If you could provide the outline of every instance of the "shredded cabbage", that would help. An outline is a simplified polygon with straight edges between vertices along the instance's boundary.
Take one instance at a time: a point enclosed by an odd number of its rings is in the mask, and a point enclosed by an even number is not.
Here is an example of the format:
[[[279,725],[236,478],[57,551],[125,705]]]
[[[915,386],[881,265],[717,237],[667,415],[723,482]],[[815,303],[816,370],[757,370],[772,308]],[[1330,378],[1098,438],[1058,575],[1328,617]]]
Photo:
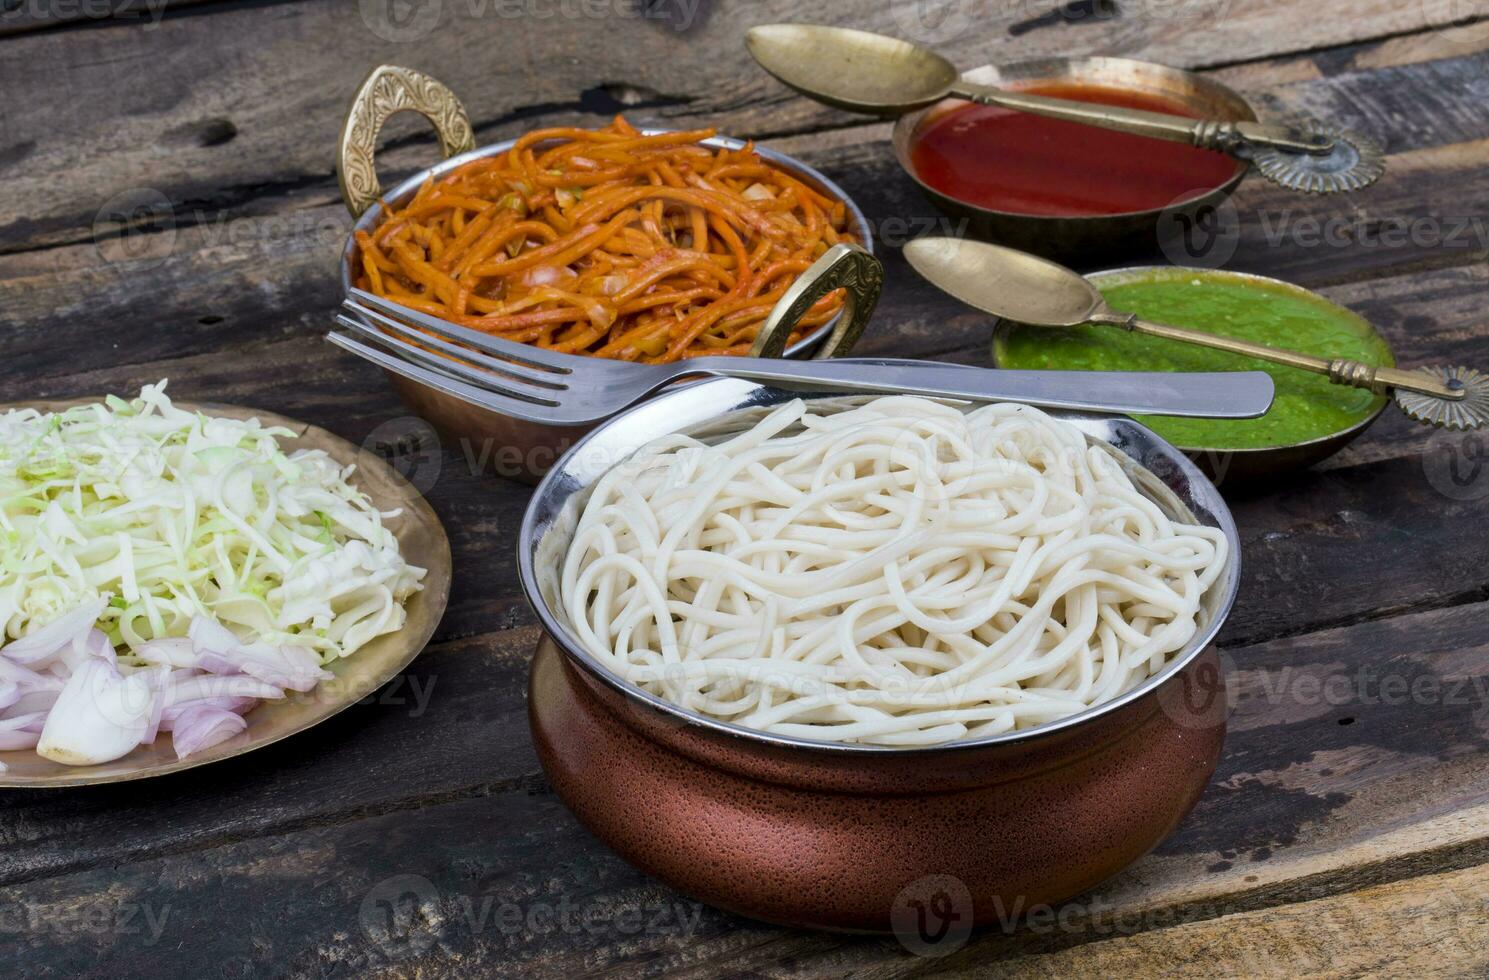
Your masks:
[[[398,512],[379,513],[367,496],[348,483],[351,472],[317,449],[284,453],[277,439],[295,436],[290,430],[186,411],[173,406],[161,381],[129,402],[116,397],[51,415],[25,409],[0,415],[0,641],[25,636],[89,601],[108,600],[97,622],[125,665],[142,665],[135,652],[149,640],[185,636],[194,615],[210,616],[244,641],[308,648],[325,664],[352,653],[371,639],[402,627],[405,601],[419,589],[426,570],[407,564],[385,522]]]

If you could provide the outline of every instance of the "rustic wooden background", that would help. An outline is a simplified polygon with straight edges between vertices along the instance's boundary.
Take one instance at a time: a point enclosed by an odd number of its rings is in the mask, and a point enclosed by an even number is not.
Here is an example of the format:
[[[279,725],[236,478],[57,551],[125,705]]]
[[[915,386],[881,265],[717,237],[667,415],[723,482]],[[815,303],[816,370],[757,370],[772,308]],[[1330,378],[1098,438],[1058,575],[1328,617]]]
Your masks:
[[[16,975],[383,976],[658,974],[693,976],[1108,975],[1119,972],[1332,974],[1485,969],[1489,849],[1489,551],[1485,441],[1411,427],[1393,412],[1328,464],[1234,500],[1248,577],[1224,639],[1236,700],[1225,759],[1198,808],[1158,851],[1064,912],[1057,924],[986,930],[946,957],[911,956],[894,938],[812,934],[773,928],[700,906],[631,869],[586,833],[552,794],[532,753],[524,712],[525,669],[537,634],[516,586],[512,539],[529,491],[473,472],[461,446],[434,450],[417,473],[453,538],[458,581],[437,639],[401,683],[314,731],[228,764],[140,784],[0,796],[0,944]],[[1489,275],[1489,3],[1477,0],[1280,0],[952,1],[942,20],[929,0],[746,3],[700,0],[303,0],[0,0],[0,400],[122,392],[168,376],[174,395],[274,409],[414,458],[429,450],[396,442],[402,410],[377,372],[321,341],[338,298],[333,270],[348,220],[338,196],[331,152],[347,101],[368,69],[387,61],[431,71],[464,98],[482,142],[552,123],[594,124],[621,108],[639,122],[719,128],[801,156],[844,184],[876,222],[889,266],[886,296],[861,352],[983,361],[988,324],[918,282],[893,247],[937,220],[888,154],[887,127],[794,98],[749,63],[740,35],[753,22],[821,19],[931,39],[963,66],[1049,54],[1116,53],[1203,70],[1243,90],[1267,116],[1303,112],[1361,128],[1388,147],[1391,168],[1382,183],[1351,198],[1302,199],[1250,179],[1235,200],[1241,238],[1227,267],[1288,277],[1355,307],[1383,329],[1406,364],[1442,361],[1487,365],[1485,301]],[[390,124],[380,162],[386,179],[431,162],[434,146],[416,118]]]

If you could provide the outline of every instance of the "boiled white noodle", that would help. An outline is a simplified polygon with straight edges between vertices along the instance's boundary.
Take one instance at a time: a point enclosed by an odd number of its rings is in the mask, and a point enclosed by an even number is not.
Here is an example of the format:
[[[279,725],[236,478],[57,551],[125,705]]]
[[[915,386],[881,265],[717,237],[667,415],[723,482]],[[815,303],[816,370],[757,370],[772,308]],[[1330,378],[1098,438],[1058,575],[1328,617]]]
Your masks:
[[[810,739],[910,746],[973,738],[1045,724],[1117,697],[1163,668],[1197,631],[1202,598],[1225,564],[1227,541],[1219,529],[1173,522],[1137,488],[1107,450],[1090,444],[1078,429],[1028,406],[1001,403],[969,411],[913,397],[884,397],[836,414],[814,414],[801,400],[783,404],[749,430],[711,446],[679,434],[655,441],[599,480],[577,525],[562,571],[561,601],[584,648],[619,676],[685,709],[758,730]]]

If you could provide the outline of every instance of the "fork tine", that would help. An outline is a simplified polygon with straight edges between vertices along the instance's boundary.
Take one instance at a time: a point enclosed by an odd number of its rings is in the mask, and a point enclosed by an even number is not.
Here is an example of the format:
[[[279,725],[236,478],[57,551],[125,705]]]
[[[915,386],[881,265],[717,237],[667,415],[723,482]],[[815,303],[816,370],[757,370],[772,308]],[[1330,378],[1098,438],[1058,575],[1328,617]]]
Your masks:
[[[503,375],[519,383],[523,382],[549,389],[560,390],[568,387],[568,376],[539,369],[534,369],[506,360],[492,357],[466,347],[449,342],[373,310],[359,309],[356,316],[372,321],[376,326],[370,326],[362,320],[337,313],[338,322],[355,329],[374,340],[380,341],[387,334],[376,327],[395,332],[418,343],[432,347],[462,361],[472,362],[489,371]]]
[[[389,371],[482,408],[527,421],[545,422],[545,413],[540,411],[541,407],[529,402],[505,397],[488,390],[474,387],[441,372],[425,368],[363,343],[346,335],[332,332],[325,335],[328,341]]]
[[[534,367],[568,374],[573,369],[565,360],[577,356],[547,351],[541,348],[488,335],[406,307],[392,301],[353,287],[344,302],[360,311],[375,310],[389,316],[403,320],[435,333],[479,350]]]
[[[417,361],[431,369],[479,389],[549,407],[555,407],[560,403],[556,400],[557,392],[550,388],[537,388],[471,365],[467,362],[443,357],[342,314],[337,314],[335,319],[340,324],[407,360]],[[453,345],[448,345],[456,355],[465,354]]]

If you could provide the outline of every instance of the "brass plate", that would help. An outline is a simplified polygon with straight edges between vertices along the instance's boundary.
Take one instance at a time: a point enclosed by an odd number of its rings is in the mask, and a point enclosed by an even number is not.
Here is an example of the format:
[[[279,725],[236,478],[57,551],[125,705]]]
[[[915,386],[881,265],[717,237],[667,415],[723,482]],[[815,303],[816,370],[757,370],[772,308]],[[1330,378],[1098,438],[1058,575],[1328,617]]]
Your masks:
[[[238,420],[257,416],[265,425],[282,426],[299,434],[280,443],[288,451],[320,448],[341,464],[355,463],[351,483],[366,493],[380,510],[402,509],[402,514],[386,523],[396,536],[403,554],[410,563],[427,569],[423,590],[408,599],[406,624],[400,631],[377,638],[328,668],[335,676],[306,693],[287,691],[284,700],[264,702],[244,715],[249,727],[230,740],[178,761],[168,732],[113,763],[87,767],[64,766],[38,756],[33,749],[0,752],[7,771],[0,773],[0,787],[64,787],[125,781],[168,774],[232,758],[308,729],[376,691],[400,672],[424,649],[445,611],[452,572],[449,542],[440,522],[421,494],[380,458],[323,429],[265,411],[225,405],[177,402],[178,406]],[[0,404],[0,412],[27,407],[50,413],[102,398]]]

